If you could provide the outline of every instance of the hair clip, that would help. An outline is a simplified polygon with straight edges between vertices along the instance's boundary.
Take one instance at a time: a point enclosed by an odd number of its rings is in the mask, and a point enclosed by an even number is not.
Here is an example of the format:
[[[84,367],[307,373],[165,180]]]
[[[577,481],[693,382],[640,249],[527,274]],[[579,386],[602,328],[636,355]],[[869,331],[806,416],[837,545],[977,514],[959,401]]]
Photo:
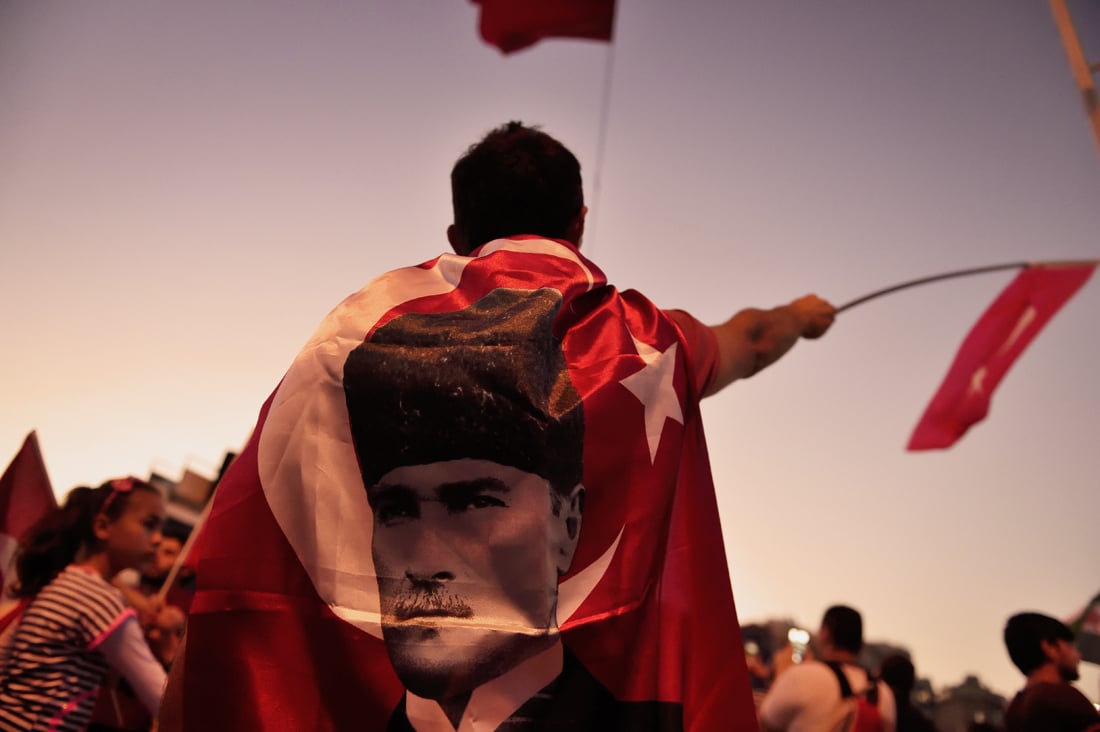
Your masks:
[[[134,478],[128,477],[127,478],[113,479],[109,483],[111,490],[100,509],[100,513],[105,513],[117,495],[121,493],[128,493],[133,490],[135,482]]]

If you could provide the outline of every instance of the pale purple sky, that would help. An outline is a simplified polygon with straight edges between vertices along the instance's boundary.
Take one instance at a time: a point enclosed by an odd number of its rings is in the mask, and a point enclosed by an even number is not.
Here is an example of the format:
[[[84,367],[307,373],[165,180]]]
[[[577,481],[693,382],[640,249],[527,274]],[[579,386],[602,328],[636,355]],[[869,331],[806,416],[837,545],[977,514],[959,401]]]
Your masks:
[[[552,40],[508,58],[479,42],[475,7],[468,2],[272,3],[71,3],[54,0],[0,0],[0,290],[5,356],[0,363],[0,448],[13,454],[28,431],[36,428],[57,491],[119,474],[216,468],[224,451],[241,447],[265,398],[328,308],[386,269],[427,259],[444,250],[449,213],[448,170],[463,149],[491,127],[512,118],[542,125],[581,157],[592,214],[585,250],[617,284],[716,323],[746,305],[772,306],[812,290],[839,303],[898,281],[952,269],[1014,261],[1100,257],[1100,159],[1047,4],[1021,0],[793,3],[621,2],[614,44]],[[958,280],[901,293],[844,313],[825,340],[801,345],[778,366],[705,402],[704,410],[738,608],[744,622],[785,614],[813,628],[826,605],[844,601],[864,610],[869,638],[903,644],[939,688],[974,673],[1003,694],[1021,685],[999,640],[1005,617],[1024,608],[1066,617],[1098,591],[1100,363],[1100,283],[1091,282],[1044,331],[1000,386],[990,417],[947,453],[908,454],[903,445],[968,329],[1012,274]],[[1095,3],[1076,3],[1082,35],[1100,59],[1100,14]],[[1081,686],[1095,700],[1099,678],[1092,666]],[[604,156],[596,161],[601,125],[607,125]]]

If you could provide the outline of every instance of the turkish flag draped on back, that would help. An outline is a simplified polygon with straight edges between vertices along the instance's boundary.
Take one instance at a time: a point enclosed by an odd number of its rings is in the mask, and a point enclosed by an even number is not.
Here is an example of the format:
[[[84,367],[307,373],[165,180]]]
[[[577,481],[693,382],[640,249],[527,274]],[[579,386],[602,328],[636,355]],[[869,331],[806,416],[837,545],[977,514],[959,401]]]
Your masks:
[[[610,41],[612,36],[615,5],[614,0],[541,0],[537,2],[525,2],[518,0],[472,0],[481,7],[480,32],[485,42],[497,47],[504,53],[511,53],[528,47],[547,37],[566,37]]]
[[[371,547],[381,521],[405,522],[415,509],[388,509],[392,518],[373,517],[359,462],[391,458],[391,449],[358,460],[351,432],[344,384],[347,356],[397,318],[466,311],[499,295],[561,299],[553,317],[553,332],[575,393],[583,402],[583,518],[572,563],[558,585],[557,617],[569,664],[575,661],[624,715],[614,728],[668,730],[754,729],[756,724],[702,427],[688,339],[672,319],[635,291],[619,292],[572,246],[556,241],[529,238],[489,242],[471,257],[450,255],[386,274],[346,300],[326,318],[264,406],[252,438],[217,488],[212,511],[198,542],[198,585],[188,624],[182,694],[184,728],[194,730],[279,729],[386,729],[406,697],[380,633],[379,587]],[[424,364],[455,360],[446,344],[423,351]],[[473,617],[478,625],[493,627],[492,613]],[[476,720],[468,730],[494,729]]]
[[[55,498],[38,443],[36,434],[33,430],[28,436],[0,479],[0,586],[5,588],[15,579],[11,562],[19,542],[30,527],[57,506]]]
[[[1075,264],[1034,264],[1023,269],[990,306],[966,336],[947,374],[912,434],[907,448],[913,451],[951,447],[972,425],[986,418],[994,390],[1015,361],[1046,324],[1092,275],[1096,262]]]

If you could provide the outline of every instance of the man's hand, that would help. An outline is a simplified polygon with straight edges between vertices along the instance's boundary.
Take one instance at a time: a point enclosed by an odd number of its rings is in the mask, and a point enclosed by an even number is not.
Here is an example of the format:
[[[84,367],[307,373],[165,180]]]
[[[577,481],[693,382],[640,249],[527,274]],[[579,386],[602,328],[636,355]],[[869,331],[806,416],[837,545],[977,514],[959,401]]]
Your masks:
[[[826,301],[813,294],[809,294],[792,302],[788,307],[792,310],[801,323],[801,336],[810,339],[816,339],[823,335],[831,326],[834,321],[836,313],[836,308]]]

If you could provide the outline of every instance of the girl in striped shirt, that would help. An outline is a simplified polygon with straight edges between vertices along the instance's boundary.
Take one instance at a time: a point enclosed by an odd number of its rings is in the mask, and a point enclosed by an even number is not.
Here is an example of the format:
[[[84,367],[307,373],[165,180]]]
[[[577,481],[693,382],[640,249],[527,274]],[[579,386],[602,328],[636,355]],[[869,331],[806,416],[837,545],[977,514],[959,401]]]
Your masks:
[[[160,539],[165,507],[159,490],[135,477],[110,481],[97,488],[79,487],[70,492],[64,505],[33,527],[17,561],[19,581],[14,595],[30,599],[6,648],[0,656],[0,730],[85,730],[100,686],[110,668],[127,678],[144,705],[156,716],[165,681],[165,672],[150,651],[133,610],[110,581],[120,570],[140,567],[152,560]]]

